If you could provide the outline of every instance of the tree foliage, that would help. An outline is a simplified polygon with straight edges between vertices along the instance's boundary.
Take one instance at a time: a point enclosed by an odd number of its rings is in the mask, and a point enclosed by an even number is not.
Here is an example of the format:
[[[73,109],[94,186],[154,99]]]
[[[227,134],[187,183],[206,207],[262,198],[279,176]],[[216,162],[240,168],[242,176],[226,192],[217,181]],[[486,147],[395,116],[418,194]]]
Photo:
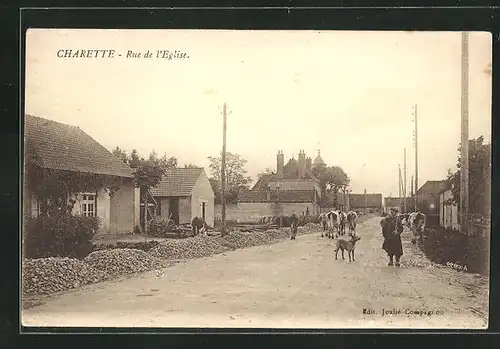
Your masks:
[[[262,171],[257,175],[259,179],[265,176],[276,174],[269,168],[267,168],[263,171]]]
[[[319,179],[319,183],[322,193],[322,197],[326,197],[325,194],[327,190],[334,193],[334,201],[333,203],[336,207],[338,203],[338,194],[340,190],[346,189],[350,182],[350,179],[343,169],[339,166],[331,166],[321,165],[313,169],[313,174]]]
[[[481,136],[476,139],[469,140],[469,209],[471,214],[479,214],[485,216],[489,216],[490,212],[490,189],[491,167],[491,144],[484,144],[484,137]],[[449,170],[448,175],[446,180],[452,192],[452,198],[450,202],[460,207],[460,193],[461,159],[461,146],[457,149],[459,153],[456,172]]]
[[[327,189],[332,189],[335,191],[348,186],[350,182],[350,180],[348,176],[342,168],[338,166],[322,166],[313,169],[313,174],[319,179],[320,183],[320,187],[323,192]]]
[[[148,157],[144,158],[139,155],[136,149],[133,149],[131,153],[127,154],[123,149],[117,147],[113,150],[113,154],[119,158],[130,167],[134,169],[134,178],[135,186],[144,190],[146,190],[157,185],[160,181],[166,170],[170,168],[175,168],[177,165],[177,159],[174,157],[169,157],[165,154],[160,158],[154,150],[150,153]]]
[[[248,162],[238,154],[227,152],[226,155],[226,169],[225,173],[226,181],[226,193],[225,197],[227,202],[234,202],[237,200],[239,192],[244,189],[248,189],[251,179],[250,177],[246,175],[245,164]],[[216,157],[208,157],[210,163],[209,167],[211,175],[210,182],[216,195],[216,202],[220,202],[222,195],[221,180],[222,156]]]

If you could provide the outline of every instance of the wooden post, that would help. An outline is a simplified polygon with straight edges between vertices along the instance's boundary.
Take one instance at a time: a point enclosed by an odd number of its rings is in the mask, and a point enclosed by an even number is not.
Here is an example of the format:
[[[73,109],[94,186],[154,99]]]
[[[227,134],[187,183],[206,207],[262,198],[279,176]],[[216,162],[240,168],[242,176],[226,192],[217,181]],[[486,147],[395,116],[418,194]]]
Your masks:
[[[399,196],[398,196],[401,200],[402,194],[402,189],[401,191],[402,186],[401,179],[401,168],[399,164],[398,165],[398,188]]]
[[[406,170],[407,166],[406,161],[406,148],[404,148],[404,172],[403,177],[404,183],[403,188],[404,204],[403,202],[404,209],[404,213],[408,212],[407,211],[407,183]]]
[[[399,173],[399,194],[400,192],[399,199],[399,209],[400,211],[403,206],[403,198],[402,200],[404,193],[404,189],[402,177],[401,173],[401,169],[400,165],[398,165]]]
[[[226,208],[225,190],[226,186],[226,105],[224,102],[223,109],[223,146],[222,150],[221,173],[221,177],[222,199],[222,230],[221,235],[226,235],[226,226],[225,224]]]
[[[145,196],[144,211],[145,223],[144,228],[145,226],[144,234],[145,238],[145,242],[147,242],[148,226],[148,193],[147,189],[145,190],[146,194]]]
[[[417,115],[417,105],[415,105],[415,112],[414,116],[415,120],[415,211],[419,212],[418,211],[418,197],[417,192],[419,188],[418,187],[418,136]]]
[[[462,233],[467,234],[468,230],[469,193],[469,144],[468,140],[469,136],[468,104],[469,84],[468,40],[468,32],[462,32],[462,39],[461,46],[462,52],[461,56],[462,60],[461,69],[461,167],[460,172],[461,176],[460,180],[460,205],[461,227]]]
[[[411,179],[411,196],[415,195],[414,194],[414,178],[412,174]],[[414,211],[415,211],[415,209],[411,210]]]

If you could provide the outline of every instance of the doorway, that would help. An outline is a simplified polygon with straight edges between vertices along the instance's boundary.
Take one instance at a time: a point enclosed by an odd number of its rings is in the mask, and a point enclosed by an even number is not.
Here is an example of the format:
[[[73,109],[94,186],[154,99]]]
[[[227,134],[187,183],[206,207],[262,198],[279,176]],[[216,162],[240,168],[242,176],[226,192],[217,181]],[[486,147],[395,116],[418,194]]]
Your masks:
[[[178,224],[179,226],[179,198],[171,198],[169,202],[169,213],[171,214],[171,218],[177,226]]]
[[[202,217],[205,222],[206,220],[206,202],[202,202]]]

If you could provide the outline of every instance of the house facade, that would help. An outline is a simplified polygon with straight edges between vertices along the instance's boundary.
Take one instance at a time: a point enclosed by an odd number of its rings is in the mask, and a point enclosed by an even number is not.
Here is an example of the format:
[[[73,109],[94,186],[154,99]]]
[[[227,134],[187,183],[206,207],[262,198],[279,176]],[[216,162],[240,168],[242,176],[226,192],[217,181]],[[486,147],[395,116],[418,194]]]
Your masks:
[[[73,206],[72,213],[78,215],[99,217],[101,224],[98,233],[131,233],[139,222],[139,191],[134,185],[132,169],[115,156],[95,140],[78,127],[69,125],[29,115],[25,115],[25,159],[23,205],[24,216],[34,218],[46,212],[47,199],[39,197],[34,190],[48,173],[59,173],[61,177],[70,179],[75,177],[85,175],[98,175],[104,178],[113,179],[119,186],[112,191],[104,188],[98,190],[75,193],[67,192],[58,199]],[[28,178],[33,178],[33,183],[28,185]],[[64,179],[60,184],[64,186]]]
[[[214,223],[215,208],[214,207],[215,195],[205,171],[203,168],[174,168],[167,171],[157,186],[149,190],[156,203],[156,215],[166,219],[170,217],[176,224],[186,224],[190,223],[194,217],[204,218],[207,224],[213,227]]]
[[[427,215],[427,221],[431,224],[439,224],[440,194],[442,192],[446,189],[446,182],[443,180],[439,181],[428,181],[423,184],[417,191],[418,210],[423,213]]]

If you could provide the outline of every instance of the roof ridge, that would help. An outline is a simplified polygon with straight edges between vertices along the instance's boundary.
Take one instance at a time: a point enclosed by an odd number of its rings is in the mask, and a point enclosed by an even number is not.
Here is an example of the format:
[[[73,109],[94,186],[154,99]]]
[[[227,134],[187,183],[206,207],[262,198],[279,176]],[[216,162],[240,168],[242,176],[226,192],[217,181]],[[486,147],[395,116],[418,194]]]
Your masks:
[[[25,138],[28,142],[33,141],[32,150],[40,154],[41,160],[41,166],[47,166],[54,169],[65,170],[76,172],[87,172],[131,178],[133,177],[133,170],[89,134],[79,127],[25,113]]]
[[[81,130],[81,128],[80,127],[76,125],[70,124],[65,123],[51,119],[45,118],[47,117],[42,117],[30,114],[25,114],[25,120],[26,122],[26,117],[34,118],[46,121],[53,123],[58,124],[63,126],[76,128]]]

